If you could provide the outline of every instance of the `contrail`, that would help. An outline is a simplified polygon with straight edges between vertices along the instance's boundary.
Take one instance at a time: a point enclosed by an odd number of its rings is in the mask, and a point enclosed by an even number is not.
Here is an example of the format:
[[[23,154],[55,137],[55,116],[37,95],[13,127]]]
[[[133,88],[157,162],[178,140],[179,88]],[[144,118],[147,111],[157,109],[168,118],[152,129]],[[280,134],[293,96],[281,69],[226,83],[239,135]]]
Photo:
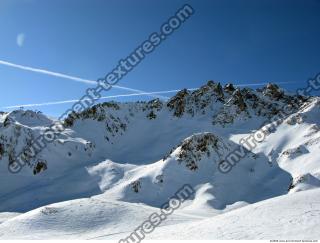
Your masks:
[[[177,89],[173,90],[159,91],[150,92],[146,92],[129,94],[125,94],[109,96],[104,96],[96,100],[108,99],[124,97],[128,97],[146,95],[151,96],[161,94],[175,93],[181,91],[181,89]],[[70,103],[74,103],[79,101],[79,99],[74,99],[72,100],[56,101],[40,103],[33,104],[15,105],[3,107],[0,108],[3,109],[11,109],[23,107],[33,107],[46,106],[64,104]],[[256,86],[265,85],[269,83],[250,83],[248,84],[242,84],[236,85],[237,84],[233,85],[237,87],[250,86]],[[292,83],[294,82],[278,82],[278,84],[285,84]],[[186,90],[193,91],[198,89],[200,88],[190,88]]]
[[[265,82],[263,83],[257,83],[241,84],[234,84],[234,86],[239,87],[251,86],[255,86],[266,85],[270,83],[271,82]],[[275,84],[285,84],[294,83],[296,82],[278,82]]]
[[[3,65],[23,70],[52,76],[66,79],[81,83],[93,85],[97,85],[97,82],[93,80],[85,79],[79,77],[68,75],[62,73],[50,71],[48,70],[31,67],[17,64],[1,60],[0,59],[0,64]],[[117,85],[113,85],[112,87],[128,91],[139,93],[146,93],[145,91],[139,90]],[[168,97],[162,96],[154,96],[154,95],[151,97],[155,97],[163,99],[168,99]]]
[[[11,106],[1,107],[1,109],[10,109],[24,107],[35,107],[42,106],[57,105],[61,104],[74,103],[79,101],[79,99],[75,99],[71,100],[58,101],[39,103],[33,104],[15,105]],[[97,99],[95,100],[107,99],[123,97],[139,96],[144,95],[153,95],[162,94],[179,92],[181,90],[169,90],[167,91],[146,92],[140,93],[126,94],[118,95],[99,97],[101,98]],[[195,90],[196,88],[192,89],[187,89],[190,90]],[[91,100],[89,99],[83,99],[84,101],[87,100]]]

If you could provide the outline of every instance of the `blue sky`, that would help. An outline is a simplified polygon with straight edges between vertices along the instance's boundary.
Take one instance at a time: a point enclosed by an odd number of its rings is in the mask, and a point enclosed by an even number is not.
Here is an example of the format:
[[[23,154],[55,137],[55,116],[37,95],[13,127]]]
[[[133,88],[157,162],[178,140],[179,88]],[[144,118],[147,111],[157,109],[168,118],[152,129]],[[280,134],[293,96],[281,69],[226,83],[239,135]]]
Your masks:
[[[199,87],[209,79],[224,83],[231,82],[238,84],[273,82],[294,82],[281,86],[293,92],[296,88],[305,86],[307,80],[320,72],[320,0],[314,0],[258,0],[203,0],[191,1],[169,0],[136,0],[0,0],[0,60],[93,80],[102,77],[114,68],[119,60],[127,56],[153,32],[158,31],[162,23],[175,13],[183,4],[188,3],[194,8],[195,14],[189,19],[126,77],[118,85],[146,91],[155,91]],[[21,70],[11,67],[0,65],[0,78],[1,86],[0,111],[6,106],[76,99],[81,97],[89,85],[57,77]],[[58,116],[73,104],[33,107],[53,116]],[[112,89],[103,95],[114,95],[131,93],[123,90]],[[118,98],[118,101],[150,99],[144,95],[128,98]]]

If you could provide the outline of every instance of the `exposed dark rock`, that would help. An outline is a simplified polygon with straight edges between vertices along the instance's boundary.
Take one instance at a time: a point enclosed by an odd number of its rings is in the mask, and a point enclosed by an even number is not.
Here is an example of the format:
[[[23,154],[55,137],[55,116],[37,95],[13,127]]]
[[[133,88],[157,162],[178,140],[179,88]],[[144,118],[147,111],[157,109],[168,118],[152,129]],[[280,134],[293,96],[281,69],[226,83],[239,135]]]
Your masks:
[[[4,149],[4,145],[2,144],[0,144],[0,158],[1,160],[3,156],[5,151]]]
[[[163,174],[159,174],[161,175],[157,175],[155,179],[156,179],[156,183],[163,183],[164,182],[164,178]]]
[[[174,115],[178,117],[181,117],[183,114],[185,110],[186,104],[186,99],[189,95],[189,91],[186,89],[182,89],[184,90],[179,91],[175,96],[171,98],[167,104],[167,107],[172,110],[174,111]]]
[[[224,86],[224,90],[229,93],[231,93],[235,91],[235,89],[233,85],[234,84],[229,83]]]
[[[216,93],[218,97],[218,98],[223,99],[224,97],[223,89],[220,83],[218,83],[214,88],[214,90]]]
[[[138,193],[141,188],[141,182],[138,180],[135,181],[130,184],[132,188],[132,190],[136,193]]]
[[[152,111],[147,115],[147,118],[151,120],[156,118],[157,117],[155,113]]]
[[[275,84],[269,83],[263,90],[263,94],[271,97],[277,100],[278,100],[284,97],[284,92],[280,90],[280,88]]]
[[[233,104],[237,105],[240,110],[240,111],[244,111],[247,107],[246,103],[245,103],[242,95],[239,89],[238,89],[234,91],[232,95],[233,100]]]
[[[303,184],[307,184],[312,187],[312,186],[317,187],[319,187],[320,185],[320,180],[311,174],[309,173],[308,173],[296,177],[292,180],[289,186],[288,191],[295,189],[296,193],[297,192],[301,189],[299,189],[299,185]]]
[[[9,124],[13,124],[12,123],[11,119],[7,116],[4,121],[3,123],[4,127],[7,127],[11,125]]]
[[[35,175],[41,172],[46,170],[47,169],[47,165],[46,161],[42,160],[39,160],[35,165],[33,170],[33,174]]]
[[[157,98],[157,99],[152,100],[147,103],[147,107],[150,109],[156,109],[158,111],[162,109],[163,105],[164,104],[160,101],[161,100]]]
[[[186,167],[193,171],[197,170],[198,166],[197,162],[198,162],[205,157],[209,157],[212,150],[217,149],[218,138],[211,133],[204,133],[200,134],[196,134],[186,139],[182,142],[180,146],[181,148],[178,155],[178,161],[180,162],[184,162]]]

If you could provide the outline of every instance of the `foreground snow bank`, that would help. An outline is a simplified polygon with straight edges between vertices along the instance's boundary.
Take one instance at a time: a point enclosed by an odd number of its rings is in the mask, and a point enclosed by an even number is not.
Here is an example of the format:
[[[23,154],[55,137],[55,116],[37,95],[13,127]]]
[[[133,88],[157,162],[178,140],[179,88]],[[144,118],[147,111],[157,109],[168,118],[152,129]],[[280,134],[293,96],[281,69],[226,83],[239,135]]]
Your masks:
[[[289,239],[312,240],[320,238],[320,189],[316,189],[307,191],[286,195],[267,200],[257,203],[217,216],[211,218],[196,222],[180,224],[175,226],[158,228],[153,234],[149,235],[147,239],[198,239],[230,239]]]
[[[216,216],[204,219],[187,214],[179,210],[169,217],[153,232],[147,235],[147,239],[198,239],[306,239],[320,239],[319,227],[320,223],[320,188],[281,196],[260,202]],[[0,225],[0,239],[7,239],[99,239],[118,240],[127,236],[153,213],[159,209],[140,204],[104,200],[100,195],[92,198],[69,201],[45,206],[7,220]],[[192,215],[198,214],[195,210]]]

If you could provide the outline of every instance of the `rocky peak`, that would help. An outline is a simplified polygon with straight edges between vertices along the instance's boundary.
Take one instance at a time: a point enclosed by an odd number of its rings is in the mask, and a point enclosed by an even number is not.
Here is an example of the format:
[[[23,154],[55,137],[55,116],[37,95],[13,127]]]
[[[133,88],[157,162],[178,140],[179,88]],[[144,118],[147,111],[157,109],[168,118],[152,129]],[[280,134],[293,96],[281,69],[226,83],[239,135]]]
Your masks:
[[[183,114],[184,113],[187,101],[187,98],[190,94],[188,90],[186,89],[184,89],[180,91],[173,97],[168,101],[167,106],[169,109],[174,110],[174,115],[178,117],[181,117]]]
[[[211,81],[208,81],[206,85],[202,86],[200,89],[202,92],[202,94],[206,92],[208,92],[213,91],[217,97],[221,99],[221,102],[224,97],[224,94],[223,89],[220,83],[221,82],[215,83],[214,81],[210,80]]]
[[[224,91],[229,92],[227,93],[231,93],[235,91],[235,89],[233,85],[234,84],[229,83],[224,86]]]
[[[262,93],[265,95],[275,99],[278,100],[284,97],[284,93],[278,86],[278,85],[272,83],[268,83],[266,87],[264,87]]]
[[[224,97],[223,89],[220,83],[220,82],[213,87],[214,89],[214,90],[219,98],[223,99]]]
[[[275,115],[286,105],[290,105],[298,107],[309,99],[302,99],[295,95],[287,95],[275,84],[270,83],[263,88],[255,90],[247,88],[240,89],[230,83],[222,87],[221,84],[210,80],[207,84],[190,93],[187,89],[182,90],[175,96],[168,101],[167,106],[173,112],[173,116],[180,117],[186,114],[193,116],[197,114],[202,115],[212,113],[213,120],[213,124],[222,123],[222,124],[231,123],[238,117],[242,117],[241,119],[249,118],[253,115],[271,117]]]

